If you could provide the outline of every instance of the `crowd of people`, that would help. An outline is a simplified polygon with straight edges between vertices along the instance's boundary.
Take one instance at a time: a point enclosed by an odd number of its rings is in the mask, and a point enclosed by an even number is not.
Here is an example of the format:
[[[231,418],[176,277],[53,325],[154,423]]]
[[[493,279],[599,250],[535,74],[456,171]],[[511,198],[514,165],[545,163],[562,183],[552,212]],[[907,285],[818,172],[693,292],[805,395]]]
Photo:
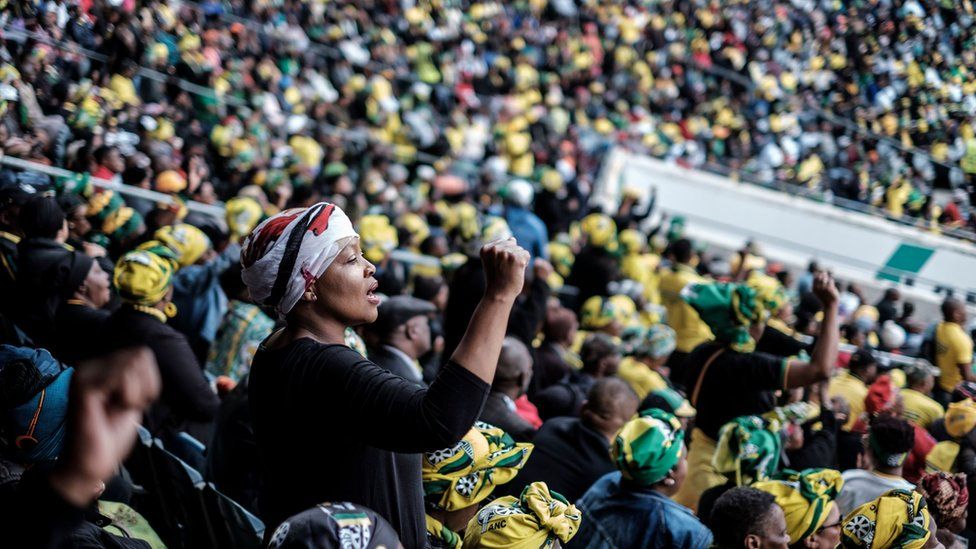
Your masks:
[[[817,263],[793,273],[750,244],[727,256],[686,239],[683,219],[652,216],[654,206],[626,193],[612,213],[587,205],[601,157],[613,142],[700,168],[715,164],[763,179],[780,179],[887,206],[891,216],[919,215],[929,227],[973,225],[965,189],[976,169],[976,146],[969,123],[971,10],[914,1],[839,7],[813,2],[478,3],[148,2],[94,0],[11,4],[1,13],[0,144],[5,154],[78,173],[66,178],[5,167],[0,172],[0,535],[14,546],[199,546],[187,493],[167,500],[160,472],[129,453],[141,422],[140,441],[264,524],[264,546],[299,547],[959,547],[976,538],[969,516],[969,488],[976,483],[976,374],[973,370],[973,333],[963,302],[946,298],[939,318],[920,318],[894,287],[876,302]],[[822,123],[823,109],[863,126],[859,132]],[[935,185],[960,189],[942,211],[930,193]],[[91,178],[113,180],[122,190],[93,185]],[[223,217],[192,206],[222,206]]]
[[[973,231],[976,165],[973,38],[973,7],[966,2],[957,10],[935,0],[838,5],[798,1],[727,2],[471,3],[335,3],[169,2],[154,0],[124,3],[59,1],[15,3],[0,16],[8,48],[0,81],[9,118],[0,139],[6,154],[210,202],[231,197],[250,182],[259,186],[268,204],[282,206],[293,194],[304,200],[361,187],[369,199],[346,207],[397,206],[401,190],[408,210],[462,186],[477,193],[494,192],[509,177],[529,178],[548,191],[581,203],[592,185],[603,151],[615,144],[694,167],[711,169],[767,184],[779,181],[879,207],[886,215],[931,229]]]

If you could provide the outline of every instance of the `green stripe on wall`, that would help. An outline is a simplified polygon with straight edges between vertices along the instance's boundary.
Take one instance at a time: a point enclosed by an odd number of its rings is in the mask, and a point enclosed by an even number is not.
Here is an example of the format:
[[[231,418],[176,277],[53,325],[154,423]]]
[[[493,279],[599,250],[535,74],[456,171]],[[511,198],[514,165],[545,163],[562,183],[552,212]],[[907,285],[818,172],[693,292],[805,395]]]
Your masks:
[[[898,282],[904,274],[917,274],[934,253],[933,249],[907,244],[901,244],[894,252],[877,274],[877,279]]]

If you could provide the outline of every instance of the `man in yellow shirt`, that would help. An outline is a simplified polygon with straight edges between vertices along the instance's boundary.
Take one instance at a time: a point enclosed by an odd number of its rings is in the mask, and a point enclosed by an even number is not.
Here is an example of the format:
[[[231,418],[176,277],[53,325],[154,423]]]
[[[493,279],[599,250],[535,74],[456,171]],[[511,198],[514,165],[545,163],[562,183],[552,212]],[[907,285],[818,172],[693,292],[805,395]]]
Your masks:
[[[847,422],[841,427],[841,431],[850,432],[854,424],[865,414],[865,399],[868,394],[868,385],[873,382],[877,374],[877,362],[872,352],[868,350],[862,349],[855,352],[851,357],[846,371],[842,370],[830,380],[828,390],[828,398],[840,397],[846,401],[851,409]]]
[[[631,354],[623,359],[619,365],[617,375],[628,383],[642,401],[649,393],[660,390],[670,388],[667,378],[669,371],[665,364],[673,351],[675,347],[676,338],[674,330],[663,324],[658,324],[644,330],[636,336]]]
[[[901,391],[903,402],[903,418],[927,430],[938,419],[944,417],[945,411],[943,406],[929,396],[935,384],[935,377],[940,371],[924,359],[917,359],[915,363],[905,367],[906,380],[907,384],[906,388]]]
[[[671,245],[668,255],[672,263],[671,269],[663,271],[660,280],[660,291],[662,303],[667,313],[667,323],[676,332],[676,347],[669,363],[673,373],[671,378],[684,382],[681,366],[684,357],[702,343],[710,341],[714,338],[710,329],[701,319],[696,311],[681,298],[681,292],[688,284],[707,282],[707,280],[699,275],[692,265],[695,257],[691,242],[686,239],[680,239]]]
[[[936,399],[943,403],[949,400],[948,396],[962,380],[976,381],[976,375],[972,372],[973,352],[973,341],[963,327],[966,321],[966,313],[964,304],[960,301],[949,297],[943,302],[942,309],[944,320],[936,328],[934,338],[936,364],[940,371]]]

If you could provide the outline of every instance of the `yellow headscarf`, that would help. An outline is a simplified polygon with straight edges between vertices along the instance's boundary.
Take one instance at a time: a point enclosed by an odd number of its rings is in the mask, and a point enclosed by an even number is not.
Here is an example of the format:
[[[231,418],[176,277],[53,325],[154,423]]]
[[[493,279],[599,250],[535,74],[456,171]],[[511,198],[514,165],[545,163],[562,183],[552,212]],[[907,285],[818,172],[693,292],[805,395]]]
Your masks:
[[[604,214],[593,213],[584,217],[580,223],[580,228],[582,232],[586,237],[589,244],[596,247],[608,247],[616,236],[616,225],[612,218]]]
[[[113,282],[122,300],[134,305],[154,306],[164,299],[170,287],[173,273],[173,267],[171,262],[158,255],[146,250],[138,250],[127,253],[120,258],[114,269]]]
[[[615,303],[609,299],[599,296],[593,296],[586,300],[580,310],[580,328],[587,330],[596,330],[610,325],[617,317],[615,309]]]
[[[245,196],[238,196],[227,201],[226,206],[226,220],[231,234],[237,239],[247,236],[260,221],[264,213],[260,204],[256,199]]]
[[[154,239],[164,244],[176,255],[180,268],[195,264],[199,259],[211,246],[209,238],[197,227],[183,223],[161,227],[154,234]]]
[[[532,452],[533,444],[517,443],[503,430],[482,422],[477,422],[462,440],[452,447],[424,454],[422,464],[422,478],[426,501],[434,507],[448,511],[464,509],[477,504],[489,496],[495,486],[507,483],[518,474]]]
[[[396,228],[391,225],[389,218],[383,215],[373,214],[363,216],[359,222],[359,232],[361,245],[364,255],[369,262],[376,263],[383,262],[398,245],[398,237]]]
[[[504,548],[511,549],[548,549],[558,540],[565,544],[576,534],[582,519],[580,511],[559,494],[549,490],[544,482],[534,482],[525,488],[518,499],[508,496],[497,499],[482,509],[468,524],[464,538],[464,546],[486,549]]]
[[[922,549],[932,533],[929,527],[930,516],[925,499],[918,493],[906,490],[891,490],[877,499],[862,505],[847,515],[843,521],[841,547],[848,548],[879,549],[893,547],[904,549]]]
[[[954,438],[960,438],[966,435],[976,427],[976,402],[970,399],[966,399],[961,401],[949,404],[945,417],[945,427],[948,434]]]
[[[796,544],[813,534],[822,527],[839,492],[843,485],[843,480],[839,471],[828,469],[807,469],[792,476],[786,480],[757,482],[753,487],[771,494],[776,498],[776,502],[784,511],[789,536],[792,544]]]

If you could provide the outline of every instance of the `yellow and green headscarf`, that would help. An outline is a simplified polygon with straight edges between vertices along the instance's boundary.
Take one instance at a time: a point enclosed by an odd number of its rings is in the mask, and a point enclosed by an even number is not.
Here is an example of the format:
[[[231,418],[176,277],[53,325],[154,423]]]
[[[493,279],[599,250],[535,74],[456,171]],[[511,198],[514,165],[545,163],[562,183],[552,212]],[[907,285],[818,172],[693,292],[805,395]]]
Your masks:
[[[235,240],[239,240],[248,235],[261,220],[264,214],[261,204],[254,198],[247,196],[237,196],[227,201],[225,211],[228,228]]]
[[[588,244],[596,247],[605,248],[609,246],[615,239],[617,230],[615,223],[612,218],[604,214],[598,213],[593,213],[584,217],[580,223],[580,230],[585,237]]]
[[[690,284],[682,292],[682,297],[699,315],[712,331],[718,340],[727,343],[732,350],[739,352],[753,352],[756,343],[749,334],[749,327],[766,320],[768,313],[758,298],[755,290],[743,284],[721,283]]]
[[[782,480],[757,482],[753,487],[771,494],[776,498],[776,502],[784,511],[788,533],[793,544],[798,543],[814,533],[823,526],[832,506],[843,485],[843,480],[839,471],[828,469],[808,469],[800,472],[793,472]]]
[[[132,237],[144,227],[143,222],[143,217],[137,211],[130,207],[123,206],[115,210],[108,215],[103,222],[102,227],[102,232],[106,235],[114,242],[118,243],[123,242]]]
[[[585,301],[580,311],[580,328],[586,330],[597,330],[609,326],[612,322],[618,318],[614,302],[607,298],[600,296],[593,296]]]
[[[116,264],[113,277],[113,282],[122,300],[128,303],[136,305],[153,306],[163,300],[170,287],[174,271],[172,262],[154,253],[144,250],[136,250],[123,255]]]
[[[550,491],[544,482],[534,482],[526,487],[518,498],[507,496],[495,500],[480,510],[467,526],[464,538],[464,546],[486,549],[547,549],[553,547],[557,540],[565,544],[578,532],[582,517],[580,511],[560,494]]]
[[[769,480],[778,470],[782,444],[779,434],[781,424],[778,420],[755,416],[742,416],[726,424],[721,428],[712,464],[717,472],[730,477],[738,486],[749,485],[754,482]]]
[[[186,267],[195,264],[211,245],[210,239],[197,227],[184,223],[162,227],[154,233],[154,239],[160,242],[170,249],[175,254],[180,268]]]
[[[550,260],[556,272],[565,279],[570,275],[575,260],[575,256],[570,246],[561,242],[551,241],[549,245]]]
[[[391,225],[389,218],[384,215],[370,214],[362,217],[359,222],[359,232],[361,245],[364,255],[369,262],[376,263],[383,262],[398,245],[398,236],[396,228]]]
[[[905,490],[891,490],[880,497],[859,507],[847,515],[843,521],[841,543],[841,547],[853,549],[879,549],[896,547],[902,549],[922,549],[933,532],[929,529],[930,515],[925,498],[916,492]]]
[[[774,315],[782,309],[789,301],[789,297],[786,290],[780,282],[775,278],[754,270],[750,274],[745,283],[756,292],[757,298],[764,308]]]
[[[525,464],[533,448],[533,444],[517,443],[503,430],[482,422],[477,422],[462,440],[452,447],[424,454],[422,464],[422,479],[427,503],[438,509],[453,511],[467,508],[484,500],[490,495],[495,486],[507,483],[514,478]]]
[[[649,487],[663,480],[674,467],[679,463],[684,451],[684,432],[678,419],[671,414],[659,409],[653,408],[643,412],[640,416],[631,420],[621,428],[610,447],[611,458],[624,478],[641,486]]]

